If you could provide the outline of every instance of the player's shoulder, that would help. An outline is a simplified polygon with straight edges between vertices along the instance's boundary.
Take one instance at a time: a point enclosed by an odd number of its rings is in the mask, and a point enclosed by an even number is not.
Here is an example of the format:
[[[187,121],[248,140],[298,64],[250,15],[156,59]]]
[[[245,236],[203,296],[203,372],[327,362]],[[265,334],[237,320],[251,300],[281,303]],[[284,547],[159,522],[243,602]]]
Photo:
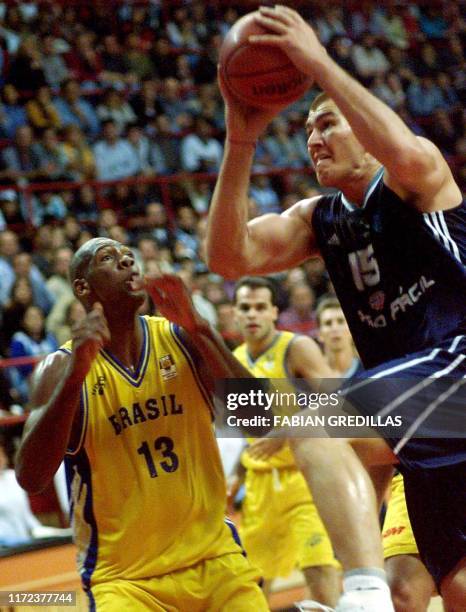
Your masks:
[[[297,217],[301,219],[308,224],[311,222],[313,213],[315,209],[324,196],[321,195],[318,195],[300,200],[288,209],[282,213],[283,216],[292,217]]]

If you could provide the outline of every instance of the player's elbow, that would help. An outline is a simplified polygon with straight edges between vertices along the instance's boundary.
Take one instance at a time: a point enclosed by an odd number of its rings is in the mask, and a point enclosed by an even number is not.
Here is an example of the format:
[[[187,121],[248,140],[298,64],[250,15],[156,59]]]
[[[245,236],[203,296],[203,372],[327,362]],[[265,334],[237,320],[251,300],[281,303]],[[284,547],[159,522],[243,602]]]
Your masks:
[[[33,495],[38,494],[45,490],[50,483],[53,476],[51,477],[40,475],[34,467],[23,460],[20,453],[16,462],[15,469],[15,473],[17,481],[22,488],[29,494]]]
[[[207,251],[207,265],[210,271],[219,275],[228,280],[236,280],[247,273],[243,271],[243,267],[239,258],[235,261],[230,258],[223,257]]]

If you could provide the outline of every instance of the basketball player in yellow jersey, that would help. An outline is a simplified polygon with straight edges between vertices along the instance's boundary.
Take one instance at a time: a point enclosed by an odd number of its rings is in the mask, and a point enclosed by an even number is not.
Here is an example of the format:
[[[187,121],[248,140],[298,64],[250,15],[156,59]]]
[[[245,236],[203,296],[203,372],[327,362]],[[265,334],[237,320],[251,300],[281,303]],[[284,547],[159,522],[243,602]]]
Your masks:
[[[405,498],[403,477],[399,474],[392,479],[390,497],[382,531],[385,567],[393,601],[396,612],[426,612],[431,598],[435,593],[435,584],[420,558],[409,519]],[[356,356],[351,334],[339,302],[335,296],[321,299],[317,305],[316,314],[319,327],[319,339],[322,344],[324,355],[329,365],[337,376],[348,377],[355,376],[362,366]]]
[[[243,452],[241,461],[245,471],[245,499],[243,503],[243,517],[240,533],[249,557],[262,571],[265,581],[264,590],[268,595],[273,578],[288,576],[297,565],[304,573],[312,598],[323,604],[332,605],[337,601],[340,591],[339,566],[334,557],[332,547],[301,472],[297,468],[289,446],[283,439],[250,440],[251,446]],[[275,329],[275,324],[278,314],[274,285],[267,278],[247,277],[237,283],[234,300],[236,320],[245,342],[234,351],[235,356],[256,376],[282,380],[288,377],[303,378],[310,381],[330,375],[317,344],[310,338]]]
[[[115,612],[184,612],[268,610],[265,599],[257,583],[259,573],[244,556],[232,527],[225,522],[226,489],[216,441],[213,434],[210,404],[214,378],[243,377],[249,375],[195,310],[182,281],[176,276],[141,277],[130,249],[108,238],[95,238],[82,245],[72,260],[70,274],[75,294],[87,309],[87,317],[73,330],[73,340],[43,361],[36,371],[32,394],[32,413],[28,420],[17,463],[17,474],[20,484],[30,492],[40,491],[49,483],[65,454],[73,508],[73,528],[78,551],[79,570],[91,610]],[[148,291],[164,318],[137,316]]]

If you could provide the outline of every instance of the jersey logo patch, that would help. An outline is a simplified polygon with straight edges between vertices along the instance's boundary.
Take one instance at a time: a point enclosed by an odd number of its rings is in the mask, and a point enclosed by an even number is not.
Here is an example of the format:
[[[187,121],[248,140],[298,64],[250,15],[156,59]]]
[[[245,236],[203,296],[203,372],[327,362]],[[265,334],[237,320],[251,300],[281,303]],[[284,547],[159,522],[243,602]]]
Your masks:
[[[103,395],[104,393],[104,388],[106,384],[106,377],[103,375],[97,377],[97,382],[93,385],[91,393],[93,395],[98,395],[96,394]]]
[[[335,234],[334,234],[329,238],[328,243],[329,245],[336,246],[340,245],[340,241],[337,235]]]
[[[159,360],[159,364],[163,380],[167,380],[174,377],[178,374],[176,365],[171,354],[163,355]]]
[[[369,304],[371,308],[377,311],[379,311],[383,310],[385,299],[385,293],[382,291],[376,291],[376,292],[372,294],[369,298]]]

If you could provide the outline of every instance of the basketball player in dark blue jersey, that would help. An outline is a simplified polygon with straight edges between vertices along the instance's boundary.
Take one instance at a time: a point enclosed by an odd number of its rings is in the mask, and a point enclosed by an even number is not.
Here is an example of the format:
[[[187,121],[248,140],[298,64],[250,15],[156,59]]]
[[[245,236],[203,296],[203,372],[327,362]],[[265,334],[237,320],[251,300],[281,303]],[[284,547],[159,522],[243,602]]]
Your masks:
[[[312,29],[295,11],[284,6],[261,8],[257,21],[269,33],[250,37],[250,43],[272,45],[284,51],[301,71],[312,76],[325,93],[315,99],[307,119],[308,149],[320,184],[338,190],[334,195],[301,200],[281,215],[267,214],[248,222],[247,196],[255,142],[277,111],[250,108],[237,102],[219,78],[226,105],[227,135],[224,158],[209,214],[207,250],[210,268],[226,277],[235,278],[248,274],[265,274],[294,267],[315,254],[323,256],[364,366],[369,368],[362,381],[370,391],[373,378],[406,377],[419,380],[453,377],[453,383],[444,387],[445,397],[452,399],[466,375],[465,305],[466,301],[466,204],[444,158],[432,142],[415,136],[396,114],[344,71],[327,54]],[[360,405],[354,390],[351,397],[366,414],[377,414],[395,404],[410,424],[402,438],[359,440],[359,457],[370,463],[398,464],[404,476],[410,516],[422,558],[434,578],[449,612],[466,610],[466,441],[452,439],[450,430],[434,438],[437,424],[429,429],[430,418],[443,406],[441,401],[402,387],[409,401],[403,401],[395,383],[386,386],[390,393],[367,393],[367,405]],[[337,610],[360,610],[378,612],[392,609],[385,592],[374,489],[352,448],[343,440],[310,439],[293,441],[296,455],[345,571],[344,594]]]

